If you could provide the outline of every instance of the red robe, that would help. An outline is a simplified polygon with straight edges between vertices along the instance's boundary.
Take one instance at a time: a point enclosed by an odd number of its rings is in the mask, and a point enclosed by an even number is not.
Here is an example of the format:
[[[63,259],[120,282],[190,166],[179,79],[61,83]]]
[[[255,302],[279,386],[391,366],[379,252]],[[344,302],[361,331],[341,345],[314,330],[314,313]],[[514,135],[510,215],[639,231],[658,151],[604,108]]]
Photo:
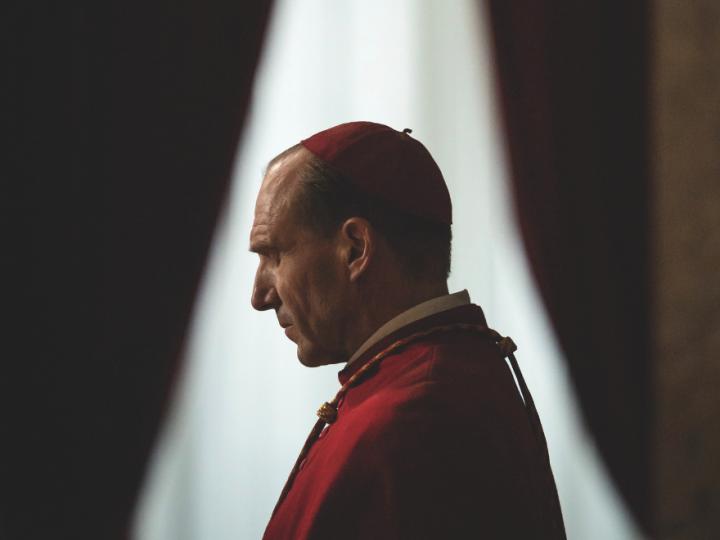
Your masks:
[[[278,506],[265,531],[264,540],[343,539],[549,539],[564,538],[563,524],[552,475],[544,455],[543,443],[534,435],[527,411],[510,370],[494,341],[483,334],[459,330],[427,336],[388,356],[351,388],[339,404],[337,420],[326,428],[308,454],[283,501]],[[477,305],[465,305],[421,319],[385,337],[338,374],[342,384],[369,359],[398,339],[435,326],[457,323],[485,324],[483,313]]]

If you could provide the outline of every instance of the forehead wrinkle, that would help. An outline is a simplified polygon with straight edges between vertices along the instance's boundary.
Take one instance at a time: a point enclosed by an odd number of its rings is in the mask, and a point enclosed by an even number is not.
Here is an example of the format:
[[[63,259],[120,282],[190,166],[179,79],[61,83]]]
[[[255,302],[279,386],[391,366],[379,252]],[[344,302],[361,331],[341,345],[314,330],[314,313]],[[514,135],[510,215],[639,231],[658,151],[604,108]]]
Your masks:
[[[276,190],[266,193],[257,206],[255,218],[250,235],[251,250],[261,248],[279,247],[283,243],[280,235],[289,234],[291,226],[287,221],[292,220],[291,207],[292,196],[285,190]]]
[[[269,178],[269,189],[266,195],[262,210],[264,211],[268,221],[274,223],[292,215],[300,185],[297,171],[291,171],[290,173]]]

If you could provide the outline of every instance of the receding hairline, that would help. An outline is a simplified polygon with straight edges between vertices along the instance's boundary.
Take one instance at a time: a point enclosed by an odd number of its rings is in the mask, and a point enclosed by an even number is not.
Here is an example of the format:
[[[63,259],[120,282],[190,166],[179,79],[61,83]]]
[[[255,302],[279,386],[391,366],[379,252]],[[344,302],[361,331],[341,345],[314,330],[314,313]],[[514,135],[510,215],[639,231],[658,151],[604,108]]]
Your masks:
[[[261,192],[270,189],[272,194],[268,212],[274,214],[281,212],[291,212],[296,220],[298,216],[300,198],[302,193],[307,164],[310,160],[315,159],[313,154],[299,143],[281,152],[270,160],[265,169]],[[298,156],[297,163],[290,163],[300,153],[304,154],[304,158]]]
[[[277,165],[282,161],[287,158],[293,155],[297,152],[305,148],[301,143],[297,143],[283,151],[271,159],[266,166],[263,172],[263,176],[267,175],[268,171]]]

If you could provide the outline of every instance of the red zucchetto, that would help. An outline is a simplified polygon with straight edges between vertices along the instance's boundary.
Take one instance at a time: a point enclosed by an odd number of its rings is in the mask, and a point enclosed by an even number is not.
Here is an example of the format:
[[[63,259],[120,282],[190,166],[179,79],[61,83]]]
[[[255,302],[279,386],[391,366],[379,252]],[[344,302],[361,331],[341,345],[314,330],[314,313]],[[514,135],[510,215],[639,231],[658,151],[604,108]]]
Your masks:
[[[452,210],[450,196],[440,169],[424,145],[409,135],[411,130],[397,131],[385,125],[363,121],[342,124],[320,132],[300,142],[313,154],[339,172],[360,191],[383,200],[399,210],[428,220],[446,224],[452,224]]]

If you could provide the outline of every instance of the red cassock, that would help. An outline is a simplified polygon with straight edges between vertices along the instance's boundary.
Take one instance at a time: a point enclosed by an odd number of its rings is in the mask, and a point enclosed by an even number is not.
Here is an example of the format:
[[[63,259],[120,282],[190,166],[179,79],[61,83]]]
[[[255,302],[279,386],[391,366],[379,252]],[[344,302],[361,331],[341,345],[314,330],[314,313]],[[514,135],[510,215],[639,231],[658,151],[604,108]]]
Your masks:
[[[387,356],[351,387],[339,404],[337,420],[325,429],[310,450],[265,530],[264,540],[343,539],[553,539],[565,537],[557,495],[543,442],[533,429],[533,423],[508,366],[493,339],[482,333],[458,329],[428,335]],[[342,384],[370,358],[401,338],[435,327],[462,323],[486,325],[480,307],[470,304],[420,319],[382,339],[338,375]]]

